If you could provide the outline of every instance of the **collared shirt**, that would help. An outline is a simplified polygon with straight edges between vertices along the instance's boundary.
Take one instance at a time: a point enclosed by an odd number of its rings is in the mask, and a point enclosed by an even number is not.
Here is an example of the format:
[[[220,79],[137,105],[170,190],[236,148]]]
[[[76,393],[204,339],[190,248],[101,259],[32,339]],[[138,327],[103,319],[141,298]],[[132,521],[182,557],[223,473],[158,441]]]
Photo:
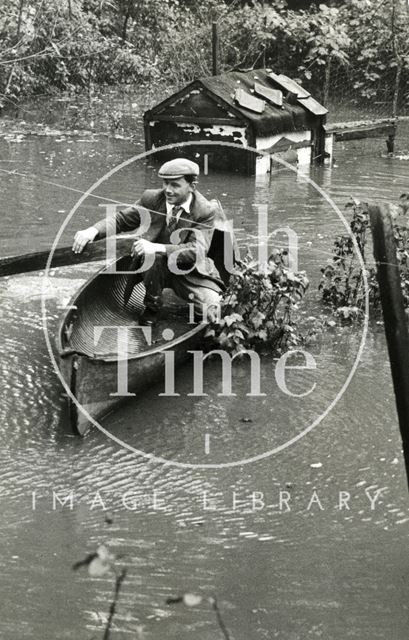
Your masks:
[[[190,214],[190,208],[193,197],[191,192],[186,201],[178,205],[174,205],[166,201],[166,224],[169,225],[169,224],[174,206],[179,206],[180,208],[176,216],[177,221],[178,223],[182,214],[185,213]]]

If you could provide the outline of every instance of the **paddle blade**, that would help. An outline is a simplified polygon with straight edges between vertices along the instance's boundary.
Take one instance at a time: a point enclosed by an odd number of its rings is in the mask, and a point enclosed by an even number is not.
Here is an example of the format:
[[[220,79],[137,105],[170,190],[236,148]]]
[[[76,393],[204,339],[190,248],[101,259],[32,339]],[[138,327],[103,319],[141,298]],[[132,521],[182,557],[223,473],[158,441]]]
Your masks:
[[[106,240],[102,239],[89,244],[85,248],[82,253],[76,254],[72,251],[72,247],[67,247],[57,248],[52,256],[51,267],[59,267],[101,260],[106,257]],[[0,258],[0,276],[7,276],[39,270],[45,270],[50,252],[46,251]],[[129,254],[134,236],[125,235],[116,237],[116,251],[118,256]]]

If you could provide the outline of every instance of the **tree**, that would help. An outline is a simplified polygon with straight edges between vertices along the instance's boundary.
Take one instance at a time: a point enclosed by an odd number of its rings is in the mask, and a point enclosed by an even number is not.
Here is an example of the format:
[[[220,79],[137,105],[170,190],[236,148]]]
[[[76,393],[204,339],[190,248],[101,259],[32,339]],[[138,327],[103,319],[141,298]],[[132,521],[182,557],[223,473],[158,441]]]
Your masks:
[[[341,11],[335,7],[328,7],[324,4],[320,4],[318,10],[305,17],[308,33],[306,40],[310,47],[304,62],[299,69],[306,78],[310,79],[315,69],[321,75],[320,70],[324,69],[322,100],[324,105],[328,105],[329,97],[332,65],[335,61],[339,65],[349,65],[349,51],[351,40],[348,34],[348,26],[342,15]]]

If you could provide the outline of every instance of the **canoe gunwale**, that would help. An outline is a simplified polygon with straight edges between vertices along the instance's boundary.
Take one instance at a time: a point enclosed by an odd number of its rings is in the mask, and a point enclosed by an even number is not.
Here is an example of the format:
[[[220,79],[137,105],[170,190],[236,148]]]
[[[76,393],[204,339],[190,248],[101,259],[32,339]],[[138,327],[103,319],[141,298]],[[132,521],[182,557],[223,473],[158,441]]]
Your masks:
[[[75,350],[68,350],[63,347],[63,334],[64,328],[70,316],[73,312],[73,308],[77,306],[75,303],[84,290],[91,286],[94,282],[108,267],[105,261],[104,264],[91,278],[86,279],[84,283],[75,292],[71,297],[65,311],[60,317],[58,325],[58,329],[55,341],[59,357],[63,358],[76,353],[84,357],[87,354],[82,354]]]

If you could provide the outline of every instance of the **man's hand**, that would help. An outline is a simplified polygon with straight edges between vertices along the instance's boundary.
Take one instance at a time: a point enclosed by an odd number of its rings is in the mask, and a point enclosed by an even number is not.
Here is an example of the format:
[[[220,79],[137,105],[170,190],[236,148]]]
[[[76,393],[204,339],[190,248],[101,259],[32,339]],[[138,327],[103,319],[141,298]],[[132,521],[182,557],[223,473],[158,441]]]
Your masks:
[[[78,231],[75,236],[72,249],[74,253],[81,253],[85,247],[88,243],[93,241],[98,234],[98,230],[94,227],[90,227],[83,230]]]
[[[145,239],[139,239],[134,242],[131,253],[132,257],[138,257],[142,258],[146,256],[156,255],[158,253],[165,253],[166,251],[164,245],[158,243],[154,243],[149,241]]]

